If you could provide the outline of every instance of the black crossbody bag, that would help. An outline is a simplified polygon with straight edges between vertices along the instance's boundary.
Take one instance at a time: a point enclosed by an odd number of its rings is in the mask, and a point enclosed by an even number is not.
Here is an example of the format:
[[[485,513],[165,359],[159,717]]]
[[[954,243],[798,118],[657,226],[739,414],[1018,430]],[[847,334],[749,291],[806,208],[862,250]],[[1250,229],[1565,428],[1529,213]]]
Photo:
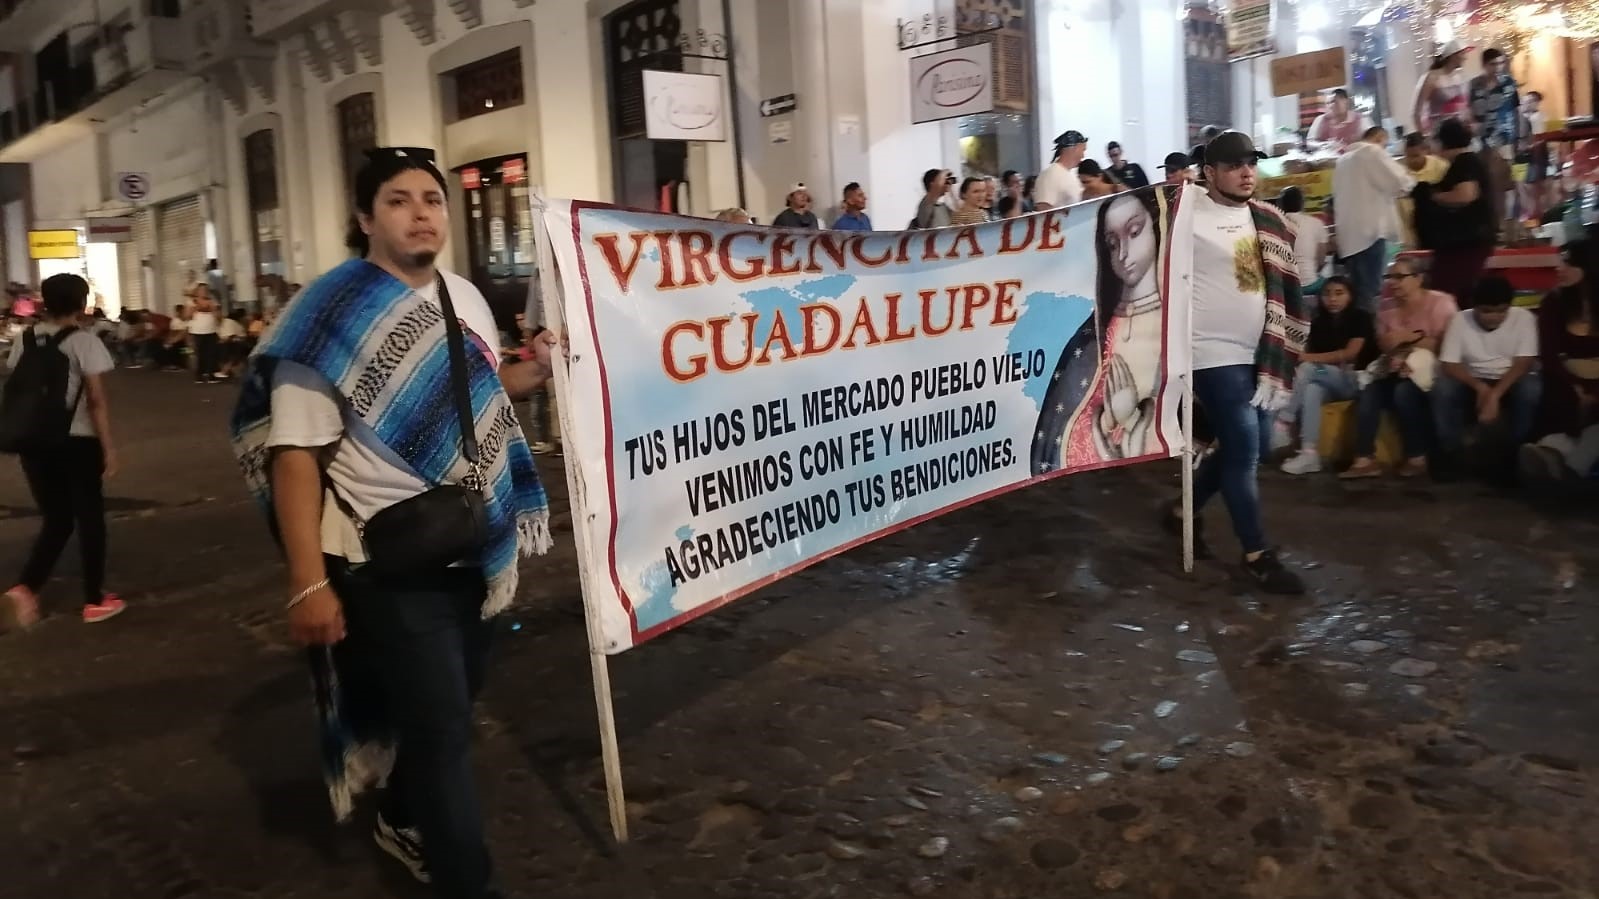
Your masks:
[[[450,484],[434,487],[419,495],[383,509],[368,520],[361,531],[368,558],[367,568],[379,576],[404,577],[440,571],[457,563],[476,561],[489,540],[486,506],[480,492],[465,485]],[[462,453],[476,473],[481,460],[471,407],[464,336],[442,275],[437,280],[438,297],[447,326],[451,390],[462,437]]]

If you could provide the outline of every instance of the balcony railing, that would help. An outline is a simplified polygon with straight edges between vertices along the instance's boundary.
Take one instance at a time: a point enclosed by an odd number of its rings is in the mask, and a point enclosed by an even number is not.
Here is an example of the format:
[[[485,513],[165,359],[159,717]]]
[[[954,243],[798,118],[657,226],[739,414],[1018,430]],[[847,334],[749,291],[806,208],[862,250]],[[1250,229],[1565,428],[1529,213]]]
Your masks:
[[[336,17],[341,13],[362,11],[366,12],[385,13],[392,8],[388,0],[248,0],[248,14],[251,30],[256,38],[266,40],[281,40],[318,22]]]
[[[197,0],[185,9],[184,20],[187,44],[192,50],[185,62],[191,72],[204,73],[218,66],[231,66],[235,60],[248,57],[270,57],[275,51],[271,45],[256,39],[252,31],[250,10],[237,0]]]
[[[117,105],[112,95],[154,72],[181,73],[191,57],[189,35],[180,19],[153,16],[136,21],[120,34],[113,35],[81,64],[61,72],[40,88],[24,96],[10,110],[0,110],[0,147],[4,147],[52,123],[64,120],[93,107],[104,113],[106,103]],[[17,0],[0,0],[1,4]]]

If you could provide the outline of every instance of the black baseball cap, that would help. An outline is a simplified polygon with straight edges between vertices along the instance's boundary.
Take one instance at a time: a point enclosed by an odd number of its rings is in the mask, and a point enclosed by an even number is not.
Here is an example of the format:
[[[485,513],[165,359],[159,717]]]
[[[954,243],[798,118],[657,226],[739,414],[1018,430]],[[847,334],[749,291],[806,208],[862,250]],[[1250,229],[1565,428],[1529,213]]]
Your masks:
[[[1162,168],[1168,171],[1168,172],[1188,168],[1192,165],[1192,162],[1187,154],[1179,151],[1175,151],[1166,155]]]
[[[1087,139],[1081,132],[1074,130],[1068,130],[1057,137],[1054,142],[1056,148],[1061,149],[1068,148],[1087,143]]]
[[[1256,148],[1251,137],[1241,131],[1227,130],[1216,136],[1205,146],[1204,157],[1205,165],[1236,164],[1268,158],[1268,154],[1263,153]]]

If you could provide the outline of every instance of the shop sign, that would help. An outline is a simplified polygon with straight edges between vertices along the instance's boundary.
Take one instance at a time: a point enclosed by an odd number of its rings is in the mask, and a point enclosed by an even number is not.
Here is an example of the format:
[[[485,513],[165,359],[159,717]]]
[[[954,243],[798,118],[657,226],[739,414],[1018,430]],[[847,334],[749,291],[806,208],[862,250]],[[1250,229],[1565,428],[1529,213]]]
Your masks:
[[[460,175],[462,182],[463,189],[470,190],[475,190],[481,188],[482,184],[480,170],[475,167],[469,167],[461,170]]]
[[[518,157],[504,162],[500,169],[503,181],[507,185],[521,184],[525,179],[526,161]]]
[[[71,259],[80,257],[79,232],[74,229],[28,231],[28,239],[30,258],[35,260],[50,259]]]
[[[643,75],[644,90],[647,107],[646,122],[648,139],[720,142],[727,140],[722,80],[720,76],[655,70],[644,70]]]
[[[1304,197],[1304,212],[1329,220],[1332,213],[1332,184],[1333,172],[1330,168],[1310,172],[1259,178],[1256,197],[1265,201],[1277,197],[1283,189],[1292,186],[1300,189]]]
[[[993,111],[994,107],[992,45],[987,43],[915,57],[910,62],[912,117],[913,123],[922,123]]]
[[[1347,82],[1344,47],[1335,47],[1317,51],[1275,58],[1269,63],[1273,96],[1293,96],[1343,86]]]
[[[765,99],[759,106],[761,117],[771,117],[795,112],[797,108],[797,98],[795,94],[791,93]]]
[[[1226,12],[1226,31],[1229,61],[1236,62],[1276,54],[1276,45],[1273,36],[1273,21],[1272,0],[1230,0]]]
[[[87,243],[124,243],[131,242],[133,238],[134,221],[132,216],[92,218],[86,221]]]

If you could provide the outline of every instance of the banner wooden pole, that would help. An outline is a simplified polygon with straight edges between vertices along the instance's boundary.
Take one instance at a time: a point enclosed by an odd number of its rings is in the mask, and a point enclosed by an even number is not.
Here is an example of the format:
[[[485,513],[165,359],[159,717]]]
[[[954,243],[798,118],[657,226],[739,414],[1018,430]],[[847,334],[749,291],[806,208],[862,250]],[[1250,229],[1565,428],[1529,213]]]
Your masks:
[[[1185,441],[1182,459],[1182,509],[1183,525],[1182,542],[1183,566],[1185,573],[1192,573],[1194,569],[1195,530],[1193,492],[1196,455],[1193,434],[1193,373],[1190,368],[1183,382],[1182,422],[1181,426]]]
[[[608,666],[600,615],[592,600],[589,531],[587,525],[590,519],[582,480],[567,446],[563,446],[563,455],[577,556],[599,730],[611,828],[618,844],[628,842],[628,826],[624,787]],[[574,433],[570,420],[574,405],[570,400],[570,380],[566,353],[567,331],[553,249],[543,217],[544,205],[542,197],[532,197],[540,285],[545,323],[562,344],[551,356],[561,440]],[[551,296],[557,297],[557,302],[548,302]]]

